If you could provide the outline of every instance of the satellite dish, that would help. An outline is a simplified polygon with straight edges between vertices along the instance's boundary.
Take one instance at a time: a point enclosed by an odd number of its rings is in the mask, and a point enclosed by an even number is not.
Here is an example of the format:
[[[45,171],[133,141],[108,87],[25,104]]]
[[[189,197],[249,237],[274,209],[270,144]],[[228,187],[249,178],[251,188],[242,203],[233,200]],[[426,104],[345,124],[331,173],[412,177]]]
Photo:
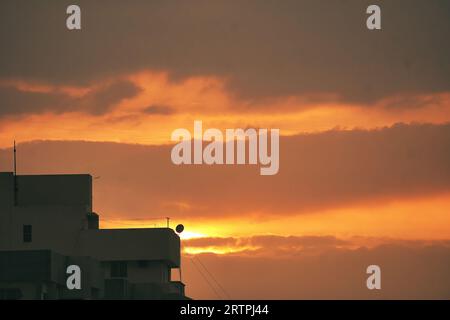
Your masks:
[[[184,226],[182,224],[178,224],[176,227],[176,229],[175,229],[177,233],[182,233],[184,230]]]

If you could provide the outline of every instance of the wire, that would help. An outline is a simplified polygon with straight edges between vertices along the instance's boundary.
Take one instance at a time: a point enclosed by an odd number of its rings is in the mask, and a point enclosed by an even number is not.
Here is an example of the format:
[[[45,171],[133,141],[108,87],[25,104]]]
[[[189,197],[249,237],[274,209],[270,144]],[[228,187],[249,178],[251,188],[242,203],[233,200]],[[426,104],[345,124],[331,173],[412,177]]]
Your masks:
[[[223,287],[217,280],[213,275],[206,267],[199,258],[199,257],[196,256],[195,258],[205,270],[211,278],[221,290],[225,295],[227,298],[231,300],[231,298],[227,291],[223,288]]]
[[[191,258],[190,260],[195,267],[196,269],[201,275],[207,283],[212,290],[213,290],[217,297],[221,300],[223,300],[221,296],[210,282],[200,269],[196,264],[194,261],[195,260]]]

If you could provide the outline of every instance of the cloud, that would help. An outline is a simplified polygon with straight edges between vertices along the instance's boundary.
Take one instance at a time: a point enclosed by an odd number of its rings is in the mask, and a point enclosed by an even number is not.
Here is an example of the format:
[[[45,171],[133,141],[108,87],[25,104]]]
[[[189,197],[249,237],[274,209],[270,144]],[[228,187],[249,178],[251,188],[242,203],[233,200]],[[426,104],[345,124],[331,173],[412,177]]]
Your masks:
[[[73,142],[37,142],[20,144],[19,166],[21,173],[89,173],[103,177],[94,184],[96,210],[109,217],[119,216],[124,219],[166,216],[169,211],[172,217],[210,217],[239,216],[243,214],[255,214],[259,217],[308,213],[334,208],[439,194],[450,191],[450,147],[449,143],[450,125],[398,125],[392,127],[369,131],[363,130],[341,131],[337,130],[321,133],[280,138],[280,172],[274,176],[259,176],[259,166],[175,166],[170,159],[171,145],[151,146],[109,143]],[[5,167],[9,160],[11,151],[5,149],[0,152],[0,161]]]
[[[382,7],[382,31],[368,31],[365,24],[367,6],[374,3],[369,1],[289,0],[283,2],[250,0],[240,3],[225,0],[215,1],[198,0],[193,3],[184,3],[180,1],[135,1],[125,4],[121,1],[109,1],[107,5],[100,1],[77,1],[82,10],[82,31],[69,32],[65,26],[65,10],[69,2],[10,0],[2,1],[0,10],[2,54],[0,61],[0,78],[38,79],[46,82],[83,85],[119,74],[128,74],[146,69],[168,71],[174,79],[198,75],[213,75],[228,79],[231,91],[247,100],[281,96],[335,94],[347,102],[370,103],[389,96],[404,93],[422,94],[448,91],[450,87],[450,65],[448,59],[450,48],[447,31],[450,25],[448,0],[423,0],[376,1]]]
[[[199,273],[198,268],[205,274],[202,263],[232,299],[450,299],[450,276],[448,270],[450,263],[450,245],[443,243],[421,244],[403,244],[389,243],[372,248],[342,249],[331,249],[318,255],[262,256],[217,255],[207,254],[192,256],[185,256],[183,262],[183,277],[188,295],[198,299],[214,299],[218,298]],[[379,265],[381,269],[381,290],[368,290],[366,286],[366,268],[373,264]],[[222,290],[216,289],[222,297],[226,297]]]
[[[170,115],[174,113],[175,112],[171,107],[160,105],[152,105],[143,109],[143,112],[150,115]]]
[[[40,113],[52,108],[61,112],[66,107],[61,103],[68,98],[62,94],[52,94],[37,92],[24,92],[11,87],[0,87],[0,98],[2,102],[2,106],[0,110],[0,116],[11,115],[20,115],[32,113]]]
[[[249,237],[203,237],[184,240],[184,246],[193,248],[214,247],[256,247],[254,248],[262,247],[267,248],[269,247],[285,248],[295,249],[293,248],[324,247],[333,247],[339,245],[346,245],[348,242],[332,236],[290,236],[268,235],[256,235]]]
[[[100,88],[90,93],[78,100],[78,103],[82,106],[82,110],[83,109],[89,110],[92,114],[102,114],[110,110],[112,106],[125,99],[134,97],[142,90],[132,83],[128,81],[117,81],[105,86]]]
[[[243,257],[266,257],[273,258],[277,257],[281,258],[311,255],[319,255],[337,250],[352,250],[363,247],[371,249],[377,247],[385,245],[392,245],[410,247],[422,247],[432,245],[437,245],[450,247],[450,240],[408,240],[392,238],[374,237],[363,236],[339,237],[327,235],[308,235],[304,236],[282,235],[261,235],[256,234],[248,236],[228,237],[204,237],[185,239],[183,241],[183,251],[187,254],[207,254],[207,253],[232,255]],[[289,232],[290,228],[286,228],[285,233]]]
[[[315,254],[338,247],[348,247],[353,244],[349,241],[337,238],[333,236],[291,236],[269,235],[254,235],[246,237],[205,237],[183,240],[183,249],[185,253],[198,253],[203,252],[235,254],[241,256],[250,256],[254,257],[259,256],[271,257],[278,256],[292,256],[300,254]]]
[[[0,110],[0,117],[15,115],[23,115],[38,114],[48,112],[59,114],[67,112],[83,112],[95,115],[103,114],[110,110],[115,105],[125,99],[133,97],[139,93],[140,89],[131,82],[121,80],[102,85],[90,90],[85,94],[81,96],[72,96],[57,90],[44,92],[28,91],[8,85],[0,86],[0,99],[2,102],[2,107]]]

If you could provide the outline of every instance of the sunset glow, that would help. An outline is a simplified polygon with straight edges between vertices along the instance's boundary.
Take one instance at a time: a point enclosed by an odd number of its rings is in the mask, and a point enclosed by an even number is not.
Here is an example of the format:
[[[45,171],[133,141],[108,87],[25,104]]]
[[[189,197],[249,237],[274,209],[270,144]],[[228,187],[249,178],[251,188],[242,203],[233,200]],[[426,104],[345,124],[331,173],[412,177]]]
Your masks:
[[[0,173],[17,171],[18,175],[91,174],[93,211],[99,215],[99,226],[105,229],[174,228],[181,223],[185,230],[177,235],[166,229],[176,241],[181,240],[183,279],[189,297],[204,299],[218,298],[197,269],[203,262],[219,280],[234,299],[332,299],[450,298],[450,76],[449,6],[441,2],[413,1],[406,6],[395,1],[383,1],[386,18],[381,29],[367,29],[367,3],[360,1],[240,1],[202,1],[196,6],[183,1],[113,1],[106,6],[100,1],[82,1],[83,28],[69,31],[64,23],[66,4],[41,0],[35,3],[7,1],[1,4],[2,56],[0,60]],[[369,291],[364,284],[368,264],[381,265],[386,275],[386,291]],[[252,130],[254,141],[244,134],[225,143],[227,129]],[[171,139],[173,132],[188,132],[187,138]],[[271,164],[276,168],[269,175],[261,172]],[[245,148],[228,150],[244,140]],[[274,133],[276,139],[260,141]],[[175,149],[182,142],[188,147]],[[416,277],[415,283],[404,274]]]

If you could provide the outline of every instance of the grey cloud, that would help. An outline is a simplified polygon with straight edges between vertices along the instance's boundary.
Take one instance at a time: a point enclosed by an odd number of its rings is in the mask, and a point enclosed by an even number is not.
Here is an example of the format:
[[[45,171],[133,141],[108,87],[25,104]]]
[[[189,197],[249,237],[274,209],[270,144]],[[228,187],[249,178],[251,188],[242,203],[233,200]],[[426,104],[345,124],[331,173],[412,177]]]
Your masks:
[[[36,92],[22,91],[10,86],[0,87],[0,100],[2,105],[0,109],[0,117],[12,115],[37,114],[45,112],[50,112],[58,114],[73,111],[79,111],[97,115],[103,114],[108,111],[117,103],[127,98],[131,98],[139,93],[140,89],[130,82],[124,81],[117,81],[89,92],[81,97],[72,97],[66,94],[59,92]]]
[[[66,96],[62,94],[51,94],[36,92],[26,92],[20,91],[12,87],[0,87],[0,99],[1,103],[0,112],[0,116],[11,115],[20,115],[30,113],[40,113],[52,109],[52,108],[59,111],[58,113],[64,111],[66,107],[62,102],[67,100]]]
[[[165,1],[78,1],[82,9],[82,30],[72,32],[65,29],[65,9],[71,1],[9,0],[1,2],[0,19],[0,41],[2,45],[0,64],[0,76],[42,79],[58,83],[86,83],[93,80],[143,69],[168,70],[174,78],[196,75],[219,75],[230,79],[230,89],[238,95],[247,98],[263,98],[283,95],[337,93],[343,101],[370,103],[387,96],[402,93],[424,93],[448,91],[450,87],[450,44],[448,38],[450,27],[450,4],[447,0],[347,1],[330,0],[242,1],[225,0]],[[382,31],[370,31],[365,28],[366,9],[369,4],[379,4],[382,9]]]
[[[83,106],[90,112],[94,114],[102,114],[108,111],[113,106],[117,103],[125,99],[134,97],[142,90],[136,86],[132,83],[127,81],[118,81],[106,86],[102,87],[99,89],[89,93],[85,96],[77,100],[78,103]]]
[[[167,106],[159,105],[152,105],[147,107],[142,111],[145,113],[151,115],[170,115],[174,113],[175,112],[173,108]]]
[[[183,273],[188,295],[196,299],[218,299],[194,266],[199,261],[206,266],[232,299],[450,299],[450,278],[448,270],[450,263],[450,245],[436,243],[429,245],[409,245],[387,244],[370,249],[360,248],[355,250],[343,249],[334,249],[318,255],[298,255],[279,257],[275,256],[257,257],[248,256],[203,254],[194,258],[185,256],[183,262]],[[368,290],[366,286],[366,268],[373,264],[381,266],[382,290]]]
[[[165,216],[169,211],[172,217],[210,217],[237,216],[249,212],[260,212],[262,220],[267,216],[310,213],[326,209],[398,199],[439,194],[450,191],[450,125],[398,125],[393,127],[370,131],[359,130],[347,131],[334,131],[280,138],[280,172],[273,176],[259,176],[259,166],[175,166],[170,159],[171,145],[151,146],[105,143],[69,142],[37,142],[20,144],[19,167],[22,173],[91,173],[102,177],[95,187],[96,210],[106,218],[117,216],[128,219]],[[6,170],[11,150],[0,150],[0,170]]]

